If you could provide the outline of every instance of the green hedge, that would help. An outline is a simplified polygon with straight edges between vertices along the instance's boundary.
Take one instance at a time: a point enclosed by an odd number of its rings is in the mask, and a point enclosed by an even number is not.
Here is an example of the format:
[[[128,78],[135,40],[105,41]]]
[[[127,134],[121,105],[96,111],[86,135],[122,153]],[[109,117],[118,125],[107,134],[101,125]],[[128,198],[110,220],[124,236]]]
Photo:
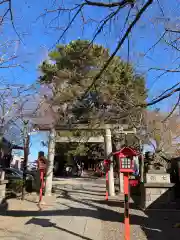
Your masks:
[[[19,193],[22,192],[23,182],[23,180],[19,179],[17,180],[11,180],[8,185],[7,184],[8,190],[9,190],[15,193]]]

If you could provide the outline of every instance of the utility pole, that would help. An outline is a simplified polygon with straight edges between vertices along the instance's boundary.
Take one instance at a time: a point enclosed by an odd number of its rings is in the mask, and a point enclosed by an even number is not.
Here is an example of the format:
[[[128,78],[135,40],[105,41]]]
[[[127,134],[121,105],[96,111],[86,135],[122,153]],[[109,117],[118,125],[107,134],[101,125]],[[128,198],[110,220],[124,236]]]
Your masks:
[[[26,182],[27,164],[28,162],[29,148],[29,142],[30,138],[28,132],[28,123],[29,123],[28,121],[24,121],[23,123],[24,125],[23,134],[23,138],[24,154],[23,170],[23,180],[22,195],[22,200],[26,199],[25,198],[25,194]]]

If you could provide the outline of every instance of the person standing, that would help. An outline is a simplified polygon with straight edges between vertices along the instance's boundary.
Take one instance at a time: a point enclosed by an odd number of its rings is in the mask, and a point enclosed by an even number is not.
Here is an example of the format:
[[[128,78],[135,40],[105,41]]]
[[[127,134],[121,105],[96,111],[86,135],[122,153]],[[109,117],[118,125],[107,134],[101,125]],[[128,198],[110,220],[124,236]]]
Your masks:
[[[82,176],[84,176],[84,161],[83,160],[81,165],[82,167]]]
[[[37,167],[36,182],[36,188],[37,194],[40,194],[40,189],[43,188],[44,190],[45,186],[45,180],[47,168],[47,160],[44,155],[44,152],[42,151],[41,150],[38,154],[38,158],[36,162],[37,163]],[[43,171],[43,179],[41,179],[41,174]],[[43,187],[42,185],[43,183]]]

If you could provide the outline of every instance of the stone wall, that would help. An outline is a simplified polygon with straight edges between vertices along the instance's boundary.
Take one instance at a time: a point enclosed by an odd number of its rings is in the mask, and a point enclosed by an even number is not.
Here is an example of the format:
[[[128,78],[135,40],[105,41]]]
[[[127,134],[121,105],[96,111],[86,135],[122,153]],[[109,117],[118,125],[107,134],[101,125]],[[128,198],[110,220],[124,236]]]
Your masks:
[[[142,185],[141,198],[141,205],[143,209],[150,208],[164,208],[168,206],[174,199],[174,184],[170,183],[159,184],[155,183],[156,184],[150,183],[146,183]]]
[[[146,176],[146,183],[158,183],[156,184],[161,183],[170,183],[170,174],[166,173],[147,173]]]
[[[141,206],[143,209],[150,208],[166,208],[174,199],[174,184],[170,183],[170,175],[167,173],[161,170],[150,170],[146,175],[145,179],[147,183],[142,184],[141,189]]]

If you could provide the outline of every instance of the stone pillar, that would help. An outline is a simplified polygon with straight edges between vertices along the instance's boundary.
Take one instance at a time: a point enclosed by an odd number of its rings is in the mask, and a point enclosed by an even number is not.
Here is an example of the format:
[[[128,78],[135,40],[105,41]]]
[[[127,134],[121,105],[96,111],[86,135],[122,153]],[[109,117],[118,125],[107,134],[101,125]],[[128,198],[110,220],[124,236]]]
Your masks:
[[[119,175],[120,187],[120,193],[124,193],[124,174],[121,172],[119,173],[120,177]]]
[[[162,169],[156,170],[149,170],[146,174],[146,179],[145,177],[146,182],[142,186],[141,184],[142,188],[141,202],[141,206],[143,209],[150,208],[158,209],[161,208],[166,208],[170,206],[174,199],[174,184],[170,183],[170,174],[166,173],[162,167]]]
[[[55,148],[55,143],[56,133],[55,129],[51,129],[49,137],[48,154],[48,165],[47,169],[46,182],[45,195],[47,196],[51,196],[52,187],[53,171],[54,164]]]
[[[1,168],[0,170],[0,181],[3,181],[5,178],[5,173]]]
[[[5,197],[6,193],[6,184],[9,182],[7,180],[3,180],[1,181],[0,179],[0,204],[2,204],[5,199],[6,195]]]
[[[114,182],[114,173],[113,162],[113,158],[111,157],[110,159],[111,161],[109,175],[109,184],[108,188],[109,196],[113,196],[115,195]],[[109,157],[109,156],[112,152],[112,146],[111,131],[108,127],[106,130],[105,128],[105,144],[106,158]]]
[[[143,154],[141,154],[140,159],[140,182],[143,183],[144,183],[144,158]]]

